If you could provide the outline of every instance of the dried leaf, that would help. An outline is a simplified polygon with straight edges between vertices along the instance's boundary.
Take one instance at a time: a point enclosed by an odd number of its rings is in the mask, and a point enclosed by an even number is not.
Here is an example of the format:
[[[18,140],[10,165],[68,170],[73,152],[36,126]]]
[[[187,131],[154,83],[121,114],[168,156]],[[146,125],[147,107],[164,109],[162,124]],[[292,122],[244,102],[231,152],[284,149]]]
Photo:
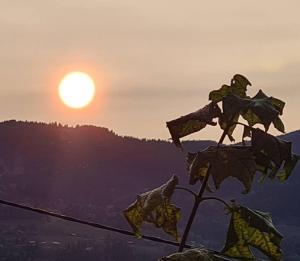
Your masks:
[[[233,206],[230,213],[232,214],[225,246],[222,252],[223,253],[228,256],[244,260],[256,260],[251,251],[250,246],[254,247],[261,251],[271,259],[271,260],[278,261],[282,260],[282,252],[280,248],[280,243],[282,239],[282,236],[273,225],[270,214],[248,209],[248,208],[241,206]]]
[[[188,165],[190,180],[190,184],[195,184],[198,180],[202,181],[208,170],[209,170],[214,182],[216,189],[218,189],[224,180],[229,177],[234,177],[238,179],[244,185],[246,194],[250,191],[254,176],[256,171],[256,167],[255,158],[250,147],[244,146],[224,146],[220,147],[212,146],[207,149],[203,151],[198,152],[196,156],[195,154],[192,162],[190,155],[190,160],[188,160]]]
[[[127,220],[133,229],[134,233],[139,237],[141,236],[140,228],[143,222],[153,223],[156,227],[161,228],[167,233],[174,237],[177,240],[179,240],[179,236],[177,230],[177,223],[180,218],[181,213],[180,209],[171,203],[171,197],[173,193],[178,182],[178,178],[174,175],[168,182],[158,188],[142,194],[138,196],[136,201],[125,210],[123,212]]]
[[[205,128],[207,124],[214,126],[218,123],[214,123],[213,119],[221,115],[221,111],[217,104],[212,102],[201,109],[197,111],[181,117],[177,119],[167,122],[167,126],[171,135],[172,139],[174,143],[177,147],[181,147],[180,138],[181,138]]]
[[[233,260],[225,256],[214,251],[209,250],[201,248],[197,248],[195,249],[188,250],[181,253],[175,253],[169,256],[161,258],[159,261],[229,261]]]

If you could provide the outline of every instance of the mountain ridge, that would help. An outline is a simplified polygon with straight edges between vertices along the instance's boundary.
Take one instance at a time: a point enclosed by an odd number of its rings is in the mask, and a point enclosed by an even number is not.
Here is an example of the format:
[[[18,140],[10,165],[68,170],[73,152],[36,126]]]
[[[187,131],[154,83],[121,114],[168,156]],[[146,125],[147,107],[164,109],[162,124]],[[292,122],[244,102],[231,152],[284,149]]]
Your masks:
[[[123,209],[133,202],[137,194],[156,187],[163,183],[174,174],[179,175],[180,185],[189,187],[195,190],[199,186],[193,187],[189,186],[186,169],[185,154],[168,141],[164,140],[142,139],[118,135],[106,128],[89,125],[70,127],[55,123],[50,124],[19,121],[13,121],[0,122],[0,198],[6,199],[41,207],[69,215],[126,228],[129,226],[121,215]],[[267,181],[263,186],[255,182],[253,189],[247,196],[241,194],[243,189],[235,179],[227,179],[216,194],[228,200],[233,198],[250,207],[271,212],[276,223],[288,235],[283,247],[289,251],[297,252],[300,236],[292,232],[300,228],[300,206],[292,202],[299,197],[298,188],[300,184],[300,169],[298,164],[296,171],[284,185],[276,181]],[[208,203],[201,208],[201,219],[195,221],[196,232],[191,235],[191,240],[203,243],[213,248],[219,246],[225,233],[226,216],[218,219],[211,229],[211,214],[214,210],[221,215],[220,206],[213,203]],[[174,197],[174,201],[187,210],[180,223],[180,227],[184,226],[191,204],[190,196],[177,192]],[[189,151],[200,150],[217,143],[213,141],[184,141],[184,146]],[[295,153],[300,154],[300,130],[280,136],[286,140],[293,141],[293,149]],[[150,228],[151,233],[157,233],[156,229]],[[285,211],[281,211],[284,205]]]

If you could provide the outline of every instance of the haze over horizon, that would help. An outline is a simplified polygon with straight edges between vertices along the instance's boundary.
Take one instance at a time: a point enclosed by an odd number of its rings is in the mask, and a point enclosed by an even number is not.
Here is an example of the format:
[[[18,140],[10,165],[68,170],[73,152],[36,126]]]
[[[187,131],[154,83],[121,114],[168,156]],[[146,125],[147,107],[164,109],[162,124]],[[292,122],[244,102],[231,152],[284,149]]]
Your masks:
[[[59,122],[70,125],[87,124],[106,127],[119,134],[143,138],[170,138],[165,122],[198,109],[208,103],[208,94],[210,90],[217,89],[224,83],[228,84],[232,76],[237,73],[244,74],[253,84],[248,93],[253,96],[260,88],[266,93],[286,102],[286,107],[282,118],[285,123],[287,132],[299,129],[300,121],[298,117],[300,88],[300,52],[300,21],[298,17],[300,2],[293,0],[288,3],[268,0],[261,2],[231,0],[224,2],[214,1],[206,2],[192,1],[187,4],[180,1],[143,1],[131,0],[124,2],[117,0],[88,1],[78,0],[43,1],[29,0],[25,2],[13,1],[2,3],[2,14],[0,18],[0,32],[2,37],[0,75],[2,82],[0,99],[1,121],[11,119],[48,122]],[[87,71],[94,79],[97,86],[97,94],[93,103],[85,109],[73,110],[65,107],[58,99],[57,90],[58,84],[64,74],[73,70]],[[192,136],[188,139],[209,139],[216,140],[219,134],[218,128],[210,128]]]

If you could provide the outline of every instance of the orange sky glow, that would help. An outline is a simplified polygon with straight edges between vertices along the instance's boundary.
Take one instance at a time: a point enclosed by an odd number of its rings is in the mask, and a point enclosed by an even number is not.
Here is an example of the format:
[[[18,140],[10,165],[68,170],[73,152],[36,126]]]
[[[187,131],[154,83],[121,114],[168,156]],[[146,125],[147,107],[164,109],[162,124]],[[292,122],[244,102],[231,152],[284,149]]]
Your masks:
[[[0,18],[0,32],[2,41],[0,52],[1,62],[0,67],[1,89],[0,99],[1,113],[0,120],[12,119],[49,122],[59,122],[70,125],[89,124],[106,127],[119,134],[144,138],[170,138],[165,122],[194,111],[207,104],[209,91],[229,83],[232,76],[237,73],[243,74],[251,81],[253,86],[249,88],[249,95],[253,95],[261,88],[266,94],[284,100],[287,104],[282,118],[288,131],[300,129],[300,122],[298,114],[300,91],[300,21],[298,13],[300,9],[300,2],[296,0],[285,2],[268,0],[261,2],[231,0],[224,2],[216,1],[202,2],[192,0],[188,4],[178,0],[158,1],[128,0],[71,1],[29,0],[24,2],[16,1],[8,1],[2,4],[2,14]],[[96,84],[96,94],[93,101],[87,106],[78,110],[70,109],[62,103],[57,92],[58,86],[63,76],[72,71],[81,71],[90,75]],[[194,139],[210,139],[217,140],[221,132],[217,127],[210,127],[187,138]]]

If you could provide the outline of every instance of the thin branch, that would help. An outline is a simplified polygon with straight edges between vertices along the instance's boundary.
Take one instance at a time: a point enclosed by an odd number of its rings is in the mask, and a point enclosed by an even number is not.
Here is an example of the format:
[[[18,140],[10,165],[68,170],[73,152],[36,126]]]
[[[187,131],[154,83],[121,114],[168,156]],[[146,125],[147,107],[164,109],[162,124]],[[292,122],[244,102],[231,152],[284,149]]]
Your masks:
[[[227,131],[224,131],[217,145],[219,147],[223,142],[227,134]],[[229,127],[225,128],[229,130],[230,128],[231,127],[227,128]]]
[[[182,187],[178,186],[174,188],[177,190],[183,190],[190,193],[191,194],[196,198],[199,196],[196,194],[196,193],[189,189],[184,187]]]
[[[222,203],[228,208],[230,208],[230,205],[228,203],[221,199],[216,197],[204,197],[199,201],[213,200],[218,201]]]
[[[200,203],[201,202],[200,199],[201,199],[207,185],[209,179],[211,164],[208,168],[208,170],[205,176],[199,192],[194,203],[193,208],[189,217],[187,225],[186,225],[178,251],[178,252],[182,252],[185,247],[188,236],[193,223],[195,217]]]
[[[188,238],[188,236],[198,209],[201,202],[201,200],[205,191],[210,176],[211,164],[209,164],[209,166],[201,186],[198,194],[195,201],[190,215],[182,237],[178,251],[178,252],[182,252],[184,250],[186,242]],[[223,132],[223,133],[218,143],[218,147],[222,144],[230,128],[230,126],[227,126]]]
[[[228,133],[228,132],[230,129],[234,124],[229,124],[225,129],[222,134],[222,135],[219,140],[218,143],[218,147],[222,144],[225,138]]]
[[[9,206],[20,209],[33,212],[40,214],[54,217],[60,219],[75,223],[86,225],[92,227],[109,231],[129,236],[135,236],[133,232],[122,229],[117,228],[87,221],[72,217],[52,212],[37,208],[31,207],[25,205],[12,202],[3,200],[0,200],[0,204]],[[175,246],[179,247],[179,243],[177,242],[166,240],[158,237],[143,235],[142,236],[143,239],[157,242]],[[191,248],[193,247],[189,245],[185,245],[186,248]]]

